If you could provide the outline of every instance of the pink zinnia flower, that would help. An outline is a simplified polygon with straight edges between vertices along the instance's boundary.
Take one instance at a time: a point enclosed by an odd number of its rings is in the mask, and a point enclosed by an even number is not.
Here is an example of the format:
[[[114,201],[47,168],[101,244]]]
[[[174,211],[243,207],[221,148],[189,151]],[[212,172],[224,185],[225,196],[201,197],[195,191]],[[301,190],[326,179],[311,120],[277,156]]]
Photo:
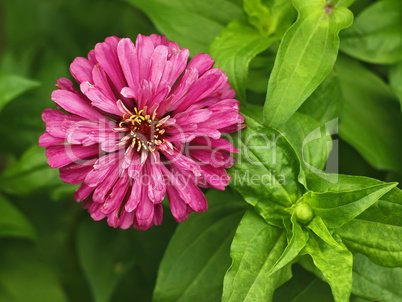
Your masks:
[[[189,51],[157,35],[146,36],[138,35],[135,46],[129,38],[109,37],[89,52],[88,58],[77,57],[70,66],[71,74],[79,85],[80,90],[75,89],[71,81],[64,78],[58,80],[56,87],[61,88],[52,92],[52,98],[66,113],[53,109],[44,110],[42,117],[46,125],[46,131],[39,139],[39,145],[45,147],[49,165],[53,168],[60,168],[60,177],[65,183],[82,184],[73,195],[89,212],[95,221],[107,217],[108,225],[125,229],[131,226],[143,230],[162,222],[162,201],[167,193],[172,214],[178,222],[184,221],[192,211],[199,212],[207,210],[207,201],[199,187],[223,189],[228,185],[230,179],[225,170],[233,165],[234,158],[231,153],[239,151],[220,135],[240,130],[244,119],[239,113],[239,102],[233,98],[236,94],[230,87],[225,74],[218,68],[212,68],[214,62],[208,54],[198,54],[188,62]]]

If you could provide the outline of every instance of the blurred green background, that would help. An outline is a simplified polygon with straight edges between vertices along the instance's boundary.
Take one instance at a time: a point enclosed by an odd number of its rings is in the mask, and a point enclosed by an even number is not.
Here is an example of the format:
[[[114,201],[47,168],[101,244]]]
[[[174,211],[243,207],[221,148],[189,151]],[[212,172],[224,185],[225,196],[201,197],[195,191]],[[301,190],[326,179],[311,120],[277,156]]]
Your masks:
[[[29,302],[62,301],[116,301],[150,301],[159,263],[168,242],[176,226],[176,222],[169,216],[165,215],[163,226],[153,228],[145,233],[131,229],[126,231],[111,229],[104,221],[95,223],[84,209],[74,201],[72,195],[76,187],[63,184],[58,177],[58,171],[48,168],[43,148],[37,146],[38,138],[45,129],[41,116],[43,109],[56,106],[49,98],[57,79],[61,77],[71,78],[68,66],[76,56],[85,56],[99,42],[112,35],[134,38],[140,33],[148,35],[156,31],[149,19],[142,13],[123,1],[97,0],[0,0],[0,75],[19,86],[14,89],[19,96],[6,105],[0,113],[0,211],[0,264],[0,302],[25,301]],[[6,89],[0,86],[1,93]],[[14,227],[11,234],[10,224]]]

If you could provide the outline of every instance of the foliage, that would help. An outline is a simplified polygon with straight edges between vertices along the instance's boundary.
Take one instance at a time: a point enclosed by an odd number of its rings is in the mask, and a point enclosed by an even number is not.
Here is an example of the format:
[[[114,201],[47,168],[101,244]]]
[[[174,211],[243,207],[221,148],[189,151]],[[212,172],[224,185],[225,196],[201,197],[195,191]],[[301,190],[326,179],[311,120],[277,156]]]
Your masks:
[[[120,301],[294,301],[397,301],[402,299],[402,193],[396,182],[401,179],[402,95],[402,3],[398,0],[242,0],[120,0],[58,0],[0,0],[0,211],[0,301],[13,302],[40,301],[93,301],[97,302]],[[112,229],[103,222],[95,222],[72,200],[75,186],[64,184],[47,164],[44,149],[37,146],[38,138],[45,128],[40,116],[44,108],[53,107],[49,96],[58,77],[69,77],[68,66],[75,57],[84,56],[98,42],[111,35],[134,38],[139,34],[159,33],[189,49],[192,56],[202,51],[211,54],[217,67],[225,71],[238,99],[247,128],[227,137],[240,151],[235,166],[228,171],[232,178],[229,188],[223,191],[208,188],[209,211],[192,215],[180,225],[165,215],[163,225],[144,232]]]

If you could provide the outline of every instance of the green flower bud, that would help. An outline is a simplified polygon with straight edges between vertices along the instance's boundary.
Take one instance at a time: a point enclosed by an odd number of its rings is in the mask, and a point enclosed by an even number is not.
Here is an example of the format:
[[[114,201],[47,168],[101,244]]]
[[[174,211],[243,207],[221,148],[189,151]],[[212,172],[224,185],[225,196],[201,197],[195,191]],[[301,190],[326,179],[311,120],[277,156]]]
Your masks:
[[[314,213],[313,210],[309,204],[302,202],[304,203],[300,203],[296,204],[294,211],[294,213],[298,222],[305,224],[309,223],[313,218],[314,217]]]

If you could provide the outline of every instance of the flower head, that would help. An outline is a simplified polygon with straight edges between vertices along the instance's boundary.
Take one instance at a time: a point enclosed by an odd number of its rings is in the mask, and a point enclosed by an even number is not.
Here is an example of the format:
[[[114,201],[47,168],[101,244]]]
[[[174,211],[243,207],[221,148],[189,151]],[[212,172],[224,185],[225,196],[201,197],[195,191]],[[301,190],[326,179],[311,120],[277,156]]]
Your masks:
[[[46,125],[46,131],[39,139],[39,145],[45,147],[49,165],[53,168],[60,168],[60,177],[65,183],[81,184],[74,196],[96,221],[105,218],[110,226],[125,228],[132,227],[143,230],[162,222],[162,201],[167,193],[173,217],[179,222],[184,221],[192,211],[198,212],[205,211],[208,206],[204,195],[199,187],[224,189],[230,179],[225,170],[233,165],[233,152],[239,151],[221,136],[242,128],[243,118],[239,113],[239,102],[233,98],[236,94],[230,87],[225,74],[218,68],[213,68],[213,61],[208,54],[198,54],[188,62],[189,53],[187,49],[180,49],[177,44],[157,35],[146,36],[138,35],[135,46],[129,38],[110,37],[90,51],[87,58],[77,57],[70,66],[70,72],[79,86],[79,90],[75,89],[71,80],[60,78],[57,83],[58,90],[53,91],[52,98],[66,113],[53,109],[44,110],[42,117]]]

